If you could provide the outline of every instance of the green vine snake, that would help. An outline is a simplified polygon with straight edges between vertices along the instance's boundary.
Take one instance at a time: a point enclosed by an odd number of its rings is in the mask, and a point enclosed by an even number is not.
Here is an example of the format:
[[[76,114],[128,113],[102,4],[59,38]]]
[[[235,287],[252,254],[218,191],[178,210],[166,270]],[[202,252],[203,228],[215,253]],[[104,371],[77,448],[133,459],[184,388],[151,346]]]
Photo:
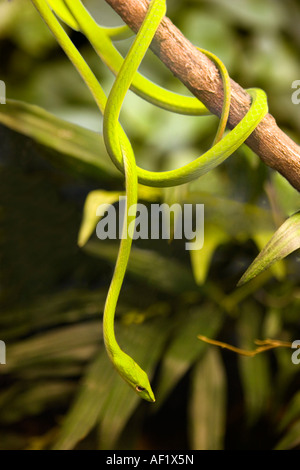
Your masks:
[[[224,136],[230,105],[230,82],[226,68],[213,54],[203,51],[217,66],[222,76],[224,91],[224,101],[222,114],[216,137],[210,149],[192,162],[180,168],[157,173],[145,170],[137,166],[133,149],[119,122],[120,110],[129,87],[143,98],[154,104],[170,111],[190,115],[203,115],[210,114],[206,107],[196,98],[182,96],[160,87],[139,74],[138,69],[166,12],[166,0],[151,0],[146,16],[125,59],[121,56],[112,43],[112,39],[119,39],[128,35],[128,27],[112,28],[105,28],[97,24],[79,0],[31,0],[63,49],[78,71],[89,88],[103,116],[103,134],[108,153],[114,164],[125,175],[126,199],[126,213],[121,242],[112,280],[109,289],[104,309],[103,324],[104,341],[108,355],[119,374],[135,391],[140,397],[150,402],[156,401],[146,372],[128,355],[120,347],[115,337],[114,322],[116,309],[130,254],[132,241],[132,233],[128,233],[135,219],[138,194],[138,183],[154,187],[164,187],[175,186],[192,181],[220,164],[234,152],[249,136],[268,112],[267,100],[264,92],[259,89],[248,89],[252,100],[250,109],[234,129]],[[116,76],[114,84],[107,98],[100,84],[54,15],[52,10],[66,23],[74,29],[82,31],[86,36],[100,57]]]

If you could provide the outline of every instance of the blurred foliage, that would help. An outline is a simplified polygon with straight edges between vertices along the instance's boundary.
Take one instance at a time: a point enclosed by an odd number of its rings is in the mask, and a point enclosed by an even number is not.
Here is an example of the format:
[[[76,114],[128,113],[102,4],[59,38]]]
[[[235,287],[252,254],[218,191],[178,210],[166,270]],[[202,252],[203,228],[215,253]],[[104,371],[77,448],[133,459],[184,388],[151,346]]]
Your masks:
[[[180,188],[156,191],[141,189],[140,197],[146,204],[154,200],[205,204],[205,240],[203,249],[189,257],[182,241],[135,241],[117,312],[117,335],[123,347],[139,361],[151,375],[158,400],[153,406],[140,401],[114,371],[106,355],[101,335],[101,316],[118,248],[117,243],[97,240],[94,229],[97,222],[83,213],[87,196],[92,194],[103,201],[112,200],[124,190],[122,179],[110,163],[100,135],[101,119],[91,96],[28,0],[0,0],[0,79],[6,81],[8,103],[0,106],[0,307],[0,338],[7,344],[7,365],[0,365],[0,449],[271,449],[300,448],[299,366],[292,363],[290,349],[278,349],[253,358],[240,357],[197,340],[198,333],[251,350],[255,339],[275,338],[290,342],[300,337],[300,259],[297,251],[237,290],[236,284],[258,253],[285,219],[299,209],[299,194],[280,176],[269,169],[245,146],[219,168],[195,182]],[[217,54],[225,63],[232,77],[244,87],[261,86],[267,91],[271,111],[278,123],[295,141],[299,142],[300,108],[291,102],[291,83],[299,78],[300,6],[296,0],[178,0],[168,2],[168,15],[192,42]],[[173,115],[154,108],[129,93],[122,117],[141,166],[157,170],[179,166],[203,152],[212,142],[217,123],[215,117],[193,118]],[[181,92],[183,88],[149,51],[141,68],[143,73],[165,86]],[[108,91],[113,79],[80,34],[72,32],[72,37]],[[86,4],[101,24],[114,25],[121,22],[103,0],[86,0]],[[117,44],[124,54],[130,39]]]

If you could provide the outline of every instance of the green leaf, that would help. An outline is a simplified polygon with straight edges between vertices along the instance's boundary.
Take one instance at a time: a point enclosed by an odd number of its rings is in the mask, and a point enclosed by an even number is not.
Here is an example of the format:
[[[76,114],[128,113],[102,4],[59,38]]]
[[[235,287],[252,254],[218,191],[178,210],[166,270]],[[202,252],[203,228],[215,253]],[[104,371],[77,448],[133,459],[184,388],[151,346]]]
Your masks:
[[[272,172],[271,177],[271,182],[276,192],[276,201],[279,206],[279,210],[287,217],[298,211],[300,204],[300,193],[296,191],[294,187],[278,172]],[[293,136],[290,137],[293,138]]]
[[[271,239],[260,253],[241,278],[238,284],[239,286],[249,281],[263,271],[269,268],[275,262],[284,258],[300,247],[300,212],[297,212],[284,222],[281,226],[275,233]]]
[[[85,245],[93,232],[100,218],[96,213],[97,209],[99,205],[107,205],[107,207],[119,201],[120,196],[125,196],[125,192],[117,192],[96,190],[89,193],[86,199],[84,207],[83,218],[80,229],[78,239],[78,245],[81,247]],[[139,185],[138,192],[140,198],[149,201],[158,201],[162,194],[162,191],[158,188],[152,188]]]
[[[190,254],[192,267],[195,281],[198,285],[202,285],[205,281],[209,268],[212,257],[216,249],[220,244],[224,243],[230,239],[230,236],[221,228],[209,223],[205,225],[204,245],[201,250],[190,250]]]
[[[186,312],[178,318],[178,322],[174,331],[172,339],[164,356],[160,372],[157,390],[157,404],[161,405],[173,388],[179,381],[197,359],[203,354],[208,345],[198,340],[197,335],[202,334],[211,338],[216,336],[221,326],[223,317],[221,311],[208,304],[198,308],[194,308]]]
[[[300,421],[300,392],[297,392],[293,397],[288,406],[283,416],[280,421],[280,423],[279,430],[282,431],[296,421]]]
[[[276,446],[274,450],[287,450],[295,448],[299,446],[300,444],[300,420],[293,424]]]
[[[70,411],[67,415],[64,421],[58,438],[53,448],[57,450],[68,450],[73,448],[79,441],[83,439],[94,426],[97,421],[100,412],[109,396],[114,378],[114,372],[108,359],[106,352],[103,348],[90,365],[84,378],[75,401]]]
[[[89,193],[86,199],[83,212],[83,219],[80,228],[78,239],[78,245],[81,247],[85,245],[88,240],[95,229],[96,225],[100,218],[96,213],[99,205],[104,205],[108,207],[118,201],[120,196],[125,194],[119,192],[97,191],[97,190]]]
[[[0,396],[1,408],[1,421],[7,423],[14,423],[29,416],[39,415],[46,410],[55,404],[56,407],[58,403],[65,405],[74,392],[75,384],[65,378],[58,379],[39,381],[33,384],[31,380],[27,384],[22,383],[9,390],[14,392],[13,396],[7,397],[7,403],[3,400],[1,400],[2,396]]]
[[[248,420],[251,424],[257,421],[265,409],[271,388],[267,353],[261,353],[254,357],[250,357],[238,356],[239,366],[244,393]],[[261,318],[259,313],[253,304],[249,302],[248,304],[245,304],[238,320],[239,347],[246,350],[251,350],[255,349],[255,340],[260,338],[260,326]]]
[[[195,283],[191,272],[185,265],[175,259],[167,258],[152,250],[147,250],[134,247],[132,249],[127,270],[127,274],[136,278],[140,281],[145,281],[161,291],[176,294],[182,293],[191,290],[195,290]],[[96,256],[111,262],[115,263],[117,257],[119,246],[114,243],[88,241],[90,242],[84,246],[84,251],[94,256]]]
[[[91,431],[97,423],[100,427],[100,448],[105,449],[111,449],[137,406],[142,403],[133,390],[119,377],[108,358],[104,347],[90,366],[84,378],[78,394],[73,405],[64,422],[58,439],[53,449],[64,450],[71,449]],[[117,325],[117,336],[122,346],[147,372],[151,377],[159,357],[168,332],[164,321],[158,321],[139,325]]]
[[[103,288],[98,292],[92,292],[83,289],[81,290],[73,289],[66,292],[65,291],[45,296],[37,299],[32,303],[27,306],[20,308],[1,312],[0,321],[0,330],[5,333],[5,340],[11,343],[18,340],[21,337],[28,337],[38,332],[44,331],[47,329],[73,324],[89,320],[93,318],[98,320],[99,316],[99,306],[104,305],[105,300],[107,293],[107,289]],[[30,317],[30,322],[26,321]]]
[[[98,320],[85,323],[59,328],[31,337],[13,345],[8,344],[7,348],[9,355],[9,360],[3,369],[3,373],[9,373],[14,370],[25,371],[40,365],[44,367],[55,362],[60,362],[83,361],[90,357],[95,350],[101,334],[101,329]]]
[[[215,348],[209,348],[207,352],[201,360],[195,365],[192,376],[192,387],[189,405],[190,436],[191,446],[192,450],[221,450],[224,446],[224,442],[226,415],[226,379],[223,365],[219,351]]]
[[[274,229],[274,223],[270,209],[266,210],[252,204],[248,204],[235,200],[231,196],[227,197],[215,195],[213,191],[218,180],[212,182],[205,192],[197,190],[189,192],[188,202],[193,204],[200,203],[204,204],[205,208],[205,225],[209,223],[231,236],[239,240],[252,239],[252,235],[262,231],[265,233]],[[203,180],[199,179],[202,185]],[[211,177],[210,173],[207,174]]]
[[[274,233],[270,231],[265,232],[261,231],[260,232],[258,231],[257,233],[253,233],[252,237],[257,246],[259,250],[259,251],[263,250],[266,245]],[[275,263],[270,266],[270,269],[272,273],[279,281],[283,280],[286,274],[286,269],[285,264],[282,260]]]
[[[121,181],[122,177],[117,171],[107,155],[103,139],[101,135],[77,125],[64,121],[36,106],[22,102],[13,100],[7,100],[6,105],[0,107],[0,123],[12,129],[33,139],[37,142],[56,152],[49,153],[46,157],[58,164],[74,171],[80,176],[85,175],[101,181]]]

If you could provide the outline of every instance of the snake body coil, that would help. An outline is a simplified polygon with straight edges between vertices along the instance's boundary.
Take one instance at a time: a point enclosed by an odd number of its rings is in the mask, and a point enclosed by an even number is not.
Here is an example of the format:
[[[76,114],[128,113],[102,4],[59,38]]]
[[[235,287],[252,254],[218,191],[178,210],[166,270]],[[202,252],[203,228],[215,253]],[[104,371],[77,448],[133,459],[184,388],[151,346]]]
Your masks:
[[[225,66],[213,54],[205,52],[216,64],[222,76],[225,96],[220,125],[213,146],[205,153],[190,163],[178,169],[158,173],[145,170],[137,166],[131,144],[119,122],[119,116],[126,93],[130,87],[143,98],[156,105],[174,112],[191,115],[203,115],[210,114],[206,107],[195,98],[184,97],[160,87],[138,74],[138,68],[166,12],[166,0],[152,0],[142,25],[124,61],[111,42],[114,31],[99,26],[92,18],[79,0],[35,0],[31,0],[90,89],[103,116],[103,134],[107,150],[114,164],[125,175],[127,216],[123,228],[123,234],[112,280],[110,285],[104,310],[103,326],[105,346],[109,357],[122,378],[130,385],[141,398],[151,402],[156,401],[147,375],[134,360],[121,349],[116,340],[114,329],[115,311],[130,255],[132,236],[126,236],[136,214],[131,209],[136,206],[138,182],[150,186],[165,187],[176,186],[193,180],[214,168],[231,155],[250,135],[268,111],[266,94],[260,89],[248,89],[252,101],[249,111],[233,130],[223,137],[230,106],[230,82]],[[107,99],[95,76],[52,13],[51,8],[66,22],[72,27],[81,30],[87,37],[101,58],[116,75],[116,79]],[[114,35],[127,35],[127,28],[118,28]]]

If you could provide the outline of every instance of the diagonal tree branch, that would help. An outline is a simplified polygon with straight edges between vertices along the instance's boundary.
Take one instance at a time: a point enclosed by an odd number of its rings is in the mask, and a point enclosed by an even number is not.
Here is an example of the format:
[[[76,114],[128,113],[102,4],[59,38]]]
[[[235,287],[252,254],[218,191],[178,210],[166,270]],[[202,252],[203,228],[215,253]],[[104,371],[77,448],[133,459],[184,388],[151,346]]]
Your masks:
[[[223,99],[222,82],[217,68],[210,60],[188,41],[166,16],[158,30],[151,46],[152,50],[177,78],[181,80],[192,93],[203,102],[213,114],[220,116],[221,112]],[[265,164],[281,173],[296,189],[300,192],[300,147],[287,136],[277,125],[273,116],[268,114],[245,143],[258,155]],[[133,31],[137,32],[144,18],[148,5],[148,0],[105,0],[114,9]],[[250,95],[238,84],[231,79],[232,91],[232,101],[229,122],[229,127],[233,128],[243,117],[249,108],[250,104]]]

